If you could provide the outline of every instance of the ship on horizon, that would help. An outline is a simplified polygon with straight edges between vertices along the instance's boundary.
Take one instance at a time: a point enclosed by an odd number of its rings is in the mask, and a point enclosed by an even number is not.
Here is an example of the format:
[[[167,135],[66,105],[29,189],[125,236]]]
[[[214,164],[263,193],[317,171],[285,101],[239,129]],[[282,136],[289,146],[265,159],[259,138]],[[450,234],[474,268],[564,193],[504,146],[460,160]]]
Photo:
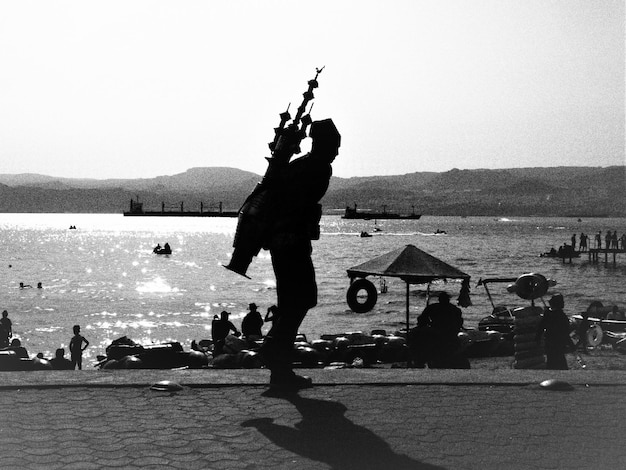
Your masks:
[[[161,211],[146,211],[143,207],[143,202],[139,202],[138,196],[136,201],[132,199],[130,201],[130,207],[129,211],[124,211],[123,216],[157,216],[161,217],[165,216],[178,217],[238,217],[238,211],[224,211],[220,201],[218,210],[205,210],[203,202],[200,202],[200,211],[185,211],[183,202],[176,206],[166,205],[165,202],[161,202]]]
[[[417,220],[421,218],[421,214],[416,214],[414,205],[412,207],[412,213],[403,215],[398,213],[390,212],[386,212],[386,206],[383,206],[383,212],[375,212],[367,210],[357,210],[357,206],[355,203],[353,207],[346,207],[342,219],[360,219],[364,220],[379,219],[398,219],[402,220],[407,219]]]

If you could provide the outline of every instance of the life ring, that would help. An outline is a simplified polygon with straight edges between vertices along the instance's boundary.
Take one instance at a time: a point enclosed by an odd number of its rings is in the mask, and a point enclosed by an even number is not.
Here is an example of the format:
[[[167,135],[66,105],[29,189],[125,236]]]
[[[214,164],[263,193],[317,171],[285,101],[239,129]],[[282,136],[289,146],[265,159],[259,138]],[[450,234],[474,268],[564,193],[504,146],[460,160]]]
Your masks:
[[[347,302],[352,311],[359,313],[364,313],[369,311],[373,308],[377,301],[377,290],[373,283],[363,277],[352,282],[347,291]],[[359,302],[358,295],[361,290],[365,290],[367,296],[364,302]]]
[[[601,344],[603,337],[603,331],[599,325],[593,325],[588,328],[585,334],[586,334],[587,345],[590,346],[595,347]]]
[[[512,293],[516,293],[521,298],[527,300],[533,300],[542,297],[547,293],[549,286],[549,282],[543,275],[534,273],[526,274],[519,277],[515,282],[515,283],[507,287],[507,290]]]

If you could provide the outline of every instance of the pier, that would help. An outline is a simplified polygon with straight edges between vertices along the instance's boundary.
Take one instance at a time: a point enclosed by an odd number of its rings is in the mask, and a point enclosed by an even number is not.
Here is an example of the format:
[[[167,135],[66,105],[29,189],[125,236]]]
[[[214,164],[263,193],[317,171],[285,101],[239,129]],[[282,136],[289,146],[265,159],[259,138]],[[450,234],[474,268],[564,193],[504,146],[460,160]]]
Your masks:
[[[612,254],[613,261],[613,265],[616,265],[617,254],[626,254],[626,249],[612,248],[591,248],[588,252],[588,256],[589,262],[597,264],[602,254],[604,254],[604,264],[608,264],[609,254]]]

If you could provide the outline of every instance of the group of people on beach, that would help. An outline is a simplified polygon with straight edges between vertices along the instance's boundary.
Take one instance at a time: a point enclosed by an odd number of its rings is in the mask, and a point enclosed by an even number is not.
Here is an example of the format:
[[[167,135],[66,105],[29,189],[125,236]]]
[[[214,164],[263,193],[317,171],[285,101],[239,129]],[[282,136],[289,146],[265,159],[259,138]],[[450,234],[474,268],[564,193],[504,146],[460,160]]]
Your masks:
[[[228,335],[232,333],[237,337],[242,337],[248,341],[258,341],[263,339],[262,326],[267,322],[273,322],[277,317],[278,311],[277,306],[273,305],[268,309],[264,318],[258,310],[258,306],[254,303],[250,303],[248,307],[249,311],[242,320],[241,331],[229,320],[230,313],[226,311],[222,311],[219,317],[215,315],[212,322],[212,338],[214,347],[213,352],[215,356],[223,353],[225,342]]]
[[[73,325],[73,335],[69,342],[70,359],[65,358],[65,348],[56,348],[54,359],[46,359],[42,353],[38,353],[35,359],[48,361],[54,370],[69,370],[82,369],[82,353],[89,345],[89,341],[80,333],[80,325]],[[0,319],[0,351],[14,351],[17,356],[21,359],[30,359],[27,349],[21,343],[20,338],[13,338],[13,324],[11,320],[8,316],[8,311],[4,310]]]

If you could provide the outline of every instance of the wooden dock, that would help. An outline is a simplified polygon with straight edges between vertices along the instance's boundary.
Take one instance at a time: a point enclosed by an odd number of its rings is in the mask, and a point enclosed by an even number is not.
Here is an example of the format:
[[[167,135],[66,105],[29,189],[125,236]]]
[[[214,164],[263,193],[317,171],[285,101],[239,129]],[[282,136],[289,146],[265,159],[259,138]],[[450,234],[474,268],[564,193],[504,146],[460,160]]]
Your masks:
[[[626,254],[626,249],[612,248],[591,248],[588,252],[588,256],[589,262],[596,264],[600,261],[603,253],[604,255],[604,264],[608,264],[609,260],[609,254],[612,254],[612,259],[613,265],[616,265],[617,254]]]

